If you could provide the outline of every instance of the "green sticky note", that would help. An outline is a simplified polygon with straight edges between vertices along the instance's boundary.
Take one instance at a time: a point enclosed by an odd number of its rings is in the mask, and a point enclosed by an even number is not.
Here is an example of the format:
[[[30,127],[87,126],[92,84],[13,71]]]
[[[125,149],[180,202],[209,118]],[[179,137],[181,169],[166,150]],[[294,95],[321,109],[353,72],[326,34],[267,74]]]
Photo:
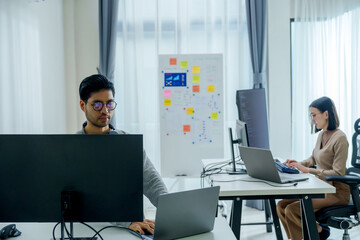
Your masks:
[[[194,75],[193,78],[193,83],[200,83],[200,76],[198,75]]]
[[[186,61],[181,61],[180,66],[182,68],[187,69],[188,67],[188,62]]]

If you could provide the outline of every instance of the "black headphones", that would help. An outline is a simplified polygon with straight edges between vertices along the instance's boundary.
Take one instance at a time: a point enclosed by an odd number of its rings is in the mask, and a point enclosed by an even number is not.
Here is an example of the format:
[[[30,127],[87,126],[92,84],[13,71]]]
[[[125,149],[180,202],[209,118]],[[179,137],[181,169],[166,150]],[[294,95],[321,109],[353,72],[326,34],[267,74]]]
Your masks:
[[[16,229],[16,225],[15,224],[11,224],[9,225],[8,225],[4,227],[0,230],[0,239],[6,239],[12,237],[16,237],[20,235],[21,235],[21,233],[20,231]]]

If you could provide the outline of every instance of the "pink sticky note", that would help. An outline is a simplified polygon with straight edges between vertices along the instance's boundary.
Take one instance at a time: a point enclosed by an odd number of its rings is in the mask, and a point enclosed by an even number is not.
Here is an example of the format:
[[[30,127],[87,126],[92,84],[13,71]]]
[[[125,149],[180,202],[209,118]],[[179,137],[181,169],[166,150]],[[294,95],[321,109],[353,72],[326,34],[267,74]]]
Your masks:
[[[169,89],[165,89],[164,92],[164,97],[171,97],[171,90]]]

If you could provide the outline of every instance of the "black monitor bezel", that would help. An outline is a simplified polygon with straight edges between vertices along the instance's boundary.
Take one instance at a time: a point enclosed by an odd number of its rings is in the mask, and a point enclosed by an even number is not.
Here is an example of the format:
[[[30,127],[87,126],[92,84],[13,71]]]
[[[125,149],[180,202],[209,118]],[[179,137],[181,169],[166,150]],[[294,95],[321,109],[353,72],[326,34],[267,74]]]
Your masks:
[[[78,193],[79,197],[78,214],[76,221],[83,222],[124,222],[142,221],[143,217],[143,142],[142,135],[79,135],[75,134],[59,135],[0,135],[0,181],[2,186],[0,193],[0,222],[56,222],[61,221],[61,190],[72,190]]]

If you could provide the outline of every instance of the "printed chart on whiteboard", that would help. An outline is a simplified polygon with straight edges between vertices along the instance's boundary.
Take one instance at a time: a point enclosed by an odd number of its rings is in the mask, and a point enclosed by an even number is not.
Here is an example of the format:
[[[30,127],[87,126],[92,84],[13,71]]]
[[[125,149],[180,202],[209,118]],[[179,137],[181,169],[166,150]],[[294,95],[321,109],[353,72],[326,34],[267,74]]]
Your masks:
[[[223,85],[222,54],[192,54],[190,55],[159,55],[160,107],[160,118],[162,158],[169,158],[175,154],[184,155],[185,152],[194,157],[206,158],[205,154],[200,151],[211,151],[211,149],[221,150],[223,147],[223,115]],[[182,159],[177,166],[173,164],[167,168],[176,168],[178,172],[170,171],[168,175],[184,174],[188,175],[191,174],[191,170],[187,170]],[[174,149],[174,145],[179,147],[177,153]],[[172,151],[165,150],[168,148],[172,149]],[[187,166],[189,169],[194,166]]]

